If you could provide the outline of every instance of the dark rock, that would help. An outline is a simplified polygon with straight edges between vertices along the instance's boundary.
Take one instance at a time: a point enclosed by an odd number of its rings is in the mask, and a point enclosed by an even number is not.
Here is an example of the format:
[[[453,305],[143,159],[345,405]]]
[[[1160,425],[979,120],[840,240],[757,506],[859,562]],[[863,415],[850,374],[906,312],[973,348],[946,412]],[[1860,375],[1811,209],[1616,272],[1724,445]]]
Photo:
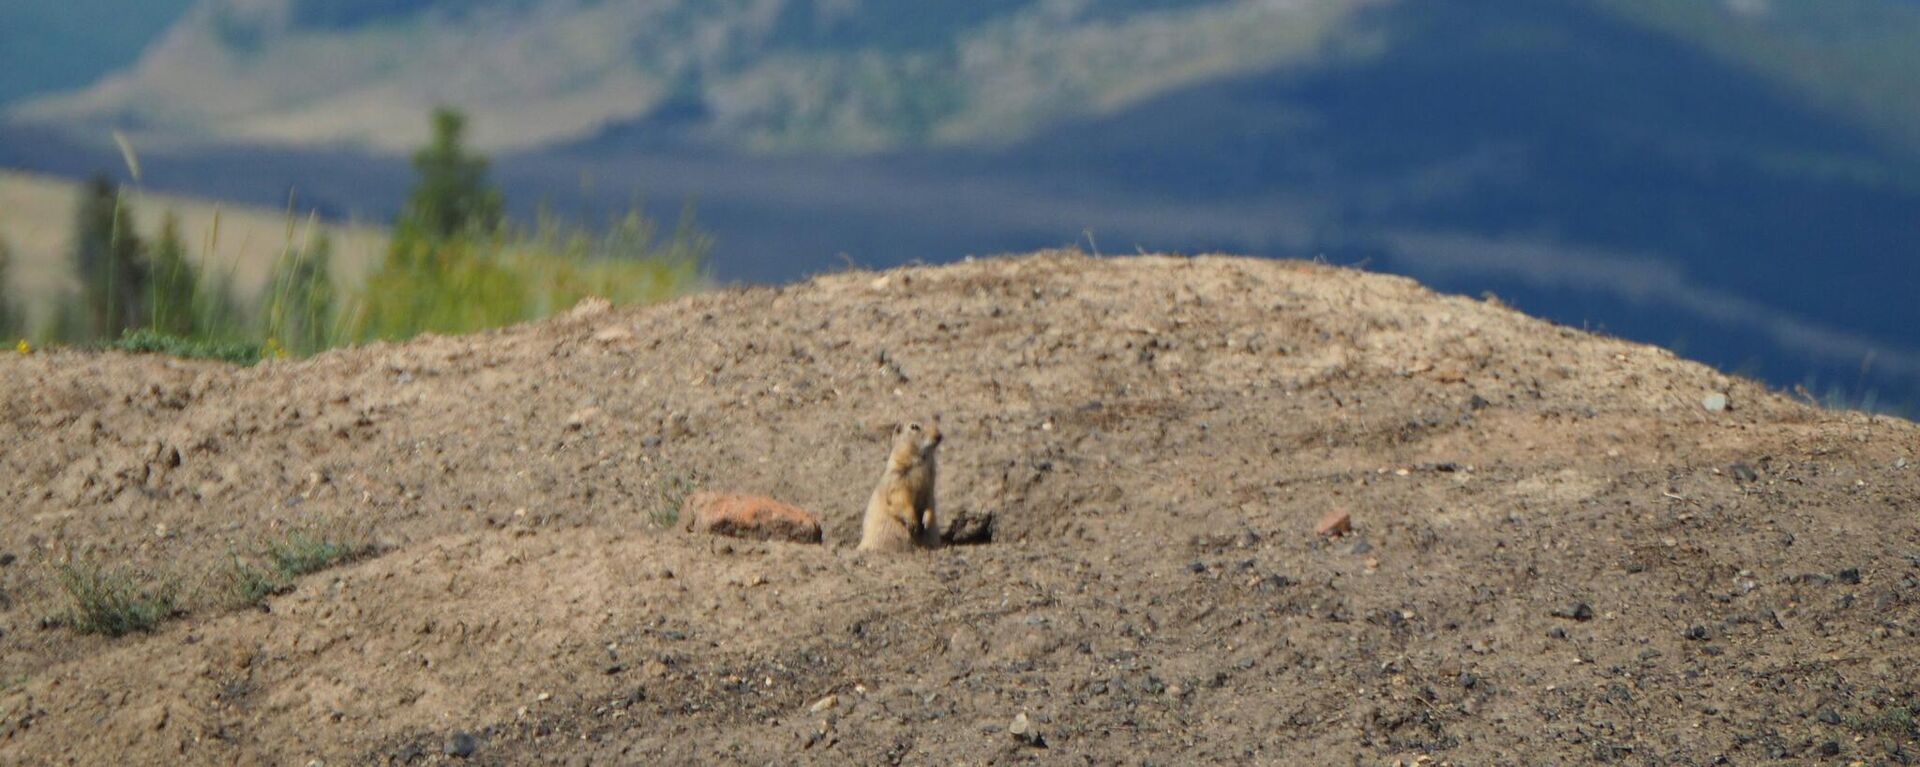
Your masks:
[[[1357,555],[1365,554],[1372,551],[1374,547],[1368,542],[1364,540],[1360,540],[1353,544],[1350,550],[1350,554]]]
[[[1187,567],[1188,571],[1195,574],[1203,574],[1207,571],[1207,567],[1204,562],[1197,560],[1190,563]]]
[[[1594,616],[1594,611],[1588,603],[1579,602],[1562,608],[1556,608],[1551,612],[1551,616],[1582,622],[1591,620]]]
[[[1462,687],[1470,689],[1477,687],[1480,681],[1478,676],[1469,672],[1461,672],[1457,680]]]
[[[1759,477],[1756,471],[1748,464],[1744,462],[1735,462],[1729,466],[1729,471],[1736,480],[1741,483],[1751,483],[1757,481]]]
[[[1816,720],[1829,725],[1836,725],[1841,723],[1842,719],[1838,712],[1832,709],[1823,709],[1815,714]]]
[[[17,557],[10,552],[5,553],[0,553],[0,567],[10,566],[17,561]]]
[[[462,730],[451,733],[447,738],[443,746],[443,753],[458,758],[466,758],[472,756],[478,748],[478,741],[472,733]]]
[[[1685,638],[1696,641],[1704,641],[1710,638],[1711,634],[1709,630],[1706,626],[1699,624],[1694,624],[1686,629],[1684,633]]]
[[[662,437],[657,434],[651,434],[643,437],[640,443],[643,448],[651,449],[659,447],[662,443]]]
[[[1492,403],[1478,394],[1473,394],[1466,403],[1469,410],[1480,410],[1490,406]]]
[[[1818,752],[1821,756],[1832,757],[1839,755],[1841,748],[1840,744],[1836,741],[1830,741],[1823,742],[1818,748]]]
[[[1839,571],[1835,577],[1840,583],[1856,585],[1862,582],[1861,571],[1857,568],[1848,568]]]
[[[993,539],[995,515],[991,510],[962,509],[950,519],[942,535],[942,540],[949,545],[973,545],[990,543]]]
[[[1548,637],[1556,639],[1567,639],[1567,633],[1564,628],[1559,627],[1555,627],[1548,632]]]
[[[1023,711],[1016,716],[1008,728],[1008,732],[1023,743],[1036,748],[1045,748],[1046,744],[1042,734]]]

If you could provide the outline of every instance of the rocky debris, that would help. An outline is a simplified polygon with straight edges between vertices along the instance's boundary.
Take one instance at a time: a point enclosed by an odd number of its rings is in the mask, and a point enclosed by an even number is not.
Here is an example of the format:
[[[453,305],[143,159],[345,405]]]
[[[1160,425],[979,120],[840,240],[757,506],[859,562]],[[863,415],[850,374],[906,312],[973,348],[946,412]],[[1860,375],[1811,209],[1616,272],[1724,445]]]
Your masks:
[[[17,559],[16,555],[9,552],[5,553],[0,553],[0,567],[4,567],[12,565]]]
[[[1020,712],[1007,727],[1007,732],[1026,745],[1038,748],[1045,748],[1046,744],[1042,735],[1029,718],[1025,712]]]
[[[571,431],[578,431],[599,419],[602,413],[601,409],[596,407],[588,407],[576,411],[569,416],[566,422],[567,429]]]
[[[1744,462],[1735,462],[1729,466],[1729,473],[1740,483],[1745,484],[1757,481],[1759,478],[1758,474],[1752,466]]]
[[[604,344],[611,344],[633,338],[633,331],[624,325],[616,324],[601,328],[591,336],[594,341]]]
[[[1731,403],[1729,397],[1723,393],[1713,393],[1706,396],[1702,399],[1702,406],[1709,412],[1717,413],[1726,411],[1731,408]]]
[[[1699,624],[1694,624],[1687,628],[1684,633],[1685,638],[1694,641],[1704,641],[1711,638],[1711,632],[1706,626]]]
[[[756,540],[819,544],[824,539],[818,518],[813,514],[797,507],[768,497],[733,493],[703,492],[688,496],[680,515],[686,520],[686,531]]]
[[[1590,605],[1584,602],[1578,602],[1567,606],[1552,610],[1550,614],[1554,617],[1568,619],[1580,622],[1589,621],[1594,617],[1594,613]]]
[[[1315,527],[1315,534],[1324,537],[1339,537],[1352,531],[1352,525],[1349,513],[1343,510],[1332,510],[1322,516]]]
[[[953,516],[947,525],[942,535],[943,542],[949,545],[972,545],[990,543],[993,537],[994,513],[988,510],[963,509]]]
[[[829,694],[811,704],[808,709],[810,713],[817,714],[822,713],[831,709],[838,705],[839,700],[837,695],[833,694]]]
[[[444,754],[457,758],[467,758],[473,755],[478,747],[478,742],[475,736],[468,731],[460,730],[449,734],[444,743],[442,750]]]

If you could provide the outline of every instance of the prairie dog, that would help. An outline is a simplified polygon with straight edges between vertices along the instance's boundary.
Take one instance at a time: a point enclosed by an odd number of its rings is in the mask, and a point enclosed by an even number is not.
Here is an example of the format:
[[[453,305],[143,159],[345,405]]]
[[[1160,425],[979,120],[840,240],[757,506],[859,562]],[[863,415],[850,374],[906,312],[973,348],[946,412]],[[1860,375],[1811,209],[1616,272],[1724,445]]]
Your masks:
[[[936,450],[942,439],[937,416],[927,423],[911,422],[896,426],[886,468],[872,494],[865,513],[858,550],[892,552],[907,551],[917,547],[932,548],[940,545],[940,535],[935,515]]]

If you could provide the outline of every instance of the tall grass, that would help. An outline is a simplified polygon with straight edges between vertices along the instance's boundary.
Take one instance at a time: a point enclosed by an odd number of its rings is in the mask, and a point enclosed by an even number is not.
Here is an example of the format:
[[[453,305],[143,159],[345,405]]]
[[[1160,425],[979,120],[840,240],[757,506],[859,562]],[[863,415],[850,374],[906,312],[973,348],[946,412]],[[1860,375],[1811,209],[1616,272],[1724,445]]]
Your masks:
[[[492,230],[434,240],[416,239],[394,243],[385,261],[358,284],[343,288],[334,283],[330,243],[324,234],[301,237],[299,230],[318,231],[311,218],[306,227],[290,226],[262,295],[250,305],[234,297],[232,274],[212,267],[210,258],[183,259],[179,233],[167,231],[156,245],[156,286],[149,290],[144,322],[119,337],[94,342],[123,351],[160,353],[249,364],[271,357],[302,356],[361,341],[405,339],[426,332],[461,334],[537,319],[568,309],[586,297],[603,297],[617,305],[654,302],[697,290],[708,282],[702,265],[712,243],[687,213],[668,231],[635,211],[596,228],[542,214],[530,228],[503,223]],[[42,329],[42,341],[86,342],[65,329]]]
[[[351,340],[402,339],[422,332],[465,333],[548,316],[592,295],[619,304],[654,302],[696,289],[706,282],[702,267],[711,240],[695,228],[689,213],[663,238],[652,220],[632,212],[602,228],[593,228],[543,216],[527,231],[507,223],[490,232],[466,234],[439,240],[416,239],[396,243],[384,265],[368,277],[365,290],[348,303],[340,330]]]

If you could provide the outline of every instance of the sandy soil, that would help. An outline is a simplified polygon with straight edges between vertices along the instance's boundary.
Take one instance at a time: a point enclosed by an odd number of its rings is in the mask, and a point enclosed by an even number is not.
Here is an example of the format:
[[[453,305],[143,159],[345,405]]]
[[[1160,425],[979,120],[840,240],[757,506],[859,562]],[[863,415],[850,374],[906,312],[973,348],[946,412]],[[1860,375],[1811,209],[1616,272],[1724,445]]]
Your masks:
[[[1404,279],[1296,262],[1047,254],[718,292],[641,310],[594,310],[487,334],[364,347],[246,369],[152,357],[64,352],[0,358],[0,764],[520,764],[1407,763],[1510,764],[1910,763],[1920,752],[1911,712],[1920,708],[1920,432],[1903,420],[1813,408],[1657,349],[1558,327],[1482,301],[1436,294]],[[944,517],[993,515],[993,543],[890,557],[854,553],[859,517],[896,418],[942,413],[940,503]],[[68,557],[117,562],[186,585],[186,614],[151,633],[110,640],[66,629],[54,568]],[[754,543],[680,534],[656,523],[679,478],[703,487],[769,493],[822,514],[826,546]],[[215,585],[228,556],[293,528],[355,532],[380,544],[377,556],[308,576],[260,610],[223,607]],[[1330,542],[1312,534],[1316,520],[1334,508],[1352,513],[1354,533]],[[1008,732],[1022,713],[1040,743]]]

